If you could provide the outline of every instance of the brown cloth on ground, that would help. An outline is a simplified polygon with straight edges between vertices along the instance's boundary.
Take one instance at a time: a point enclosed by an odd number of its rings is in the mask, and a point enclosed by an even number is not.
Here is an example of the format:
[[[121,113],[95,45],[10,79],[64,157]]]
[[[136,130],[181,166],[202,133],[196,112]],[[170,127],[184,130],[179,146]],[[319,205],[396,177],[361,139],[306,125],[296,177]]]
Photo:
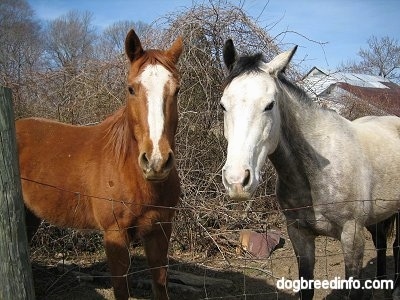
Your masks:
[[[253,255],[257,258],[268,258],[272,252],[274,250],[283,246],[285,240],[281,236],[280,232],[276,231],[269,231],[265,233],[259,233],[254,231],[248,230],[241,230],[240,233],[239,243],[240,243],[239,247]]]

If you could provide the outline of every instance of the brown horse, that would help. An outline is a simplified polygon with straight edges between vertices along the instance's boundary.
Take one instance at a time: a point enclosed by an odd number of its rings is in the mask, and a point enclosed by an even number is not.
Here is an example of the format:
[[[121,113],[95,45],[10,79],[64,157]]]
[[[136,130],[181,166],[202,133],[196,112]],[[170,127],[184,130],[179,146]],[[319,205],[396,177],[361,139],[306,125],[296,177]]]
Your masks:
[[[171,224],[180,193],[180,185],[174,158],[175,143],[174,138],[178,123],[177,98],[180,77],[177,71],[176,64],[182,51],[182,41],[179,37],[168,50],[143,50],[139,38],[132,29],[125,39],[125,50],[130,62],[130,66],[127,81],[127,104],[97,126],[73,126],[38,118],[24,119],[16,122],[20,166],[24,201],[29,210],[27,215],[28,235],[32,235],[37,228],[39,218],[58,226],[85,229],[98,229],[104,232],[104,241],[108,263],[111,272],[115,298],[120,299],[127,299],[129,295],[128,282],[128,271],[130,264],[129,244],[133,239],[142,239],[153,278],[153,292],[156,299],[168,299],[167,288],[167,254],[171,231]],[[32,212],[37,218],[32,220]]]

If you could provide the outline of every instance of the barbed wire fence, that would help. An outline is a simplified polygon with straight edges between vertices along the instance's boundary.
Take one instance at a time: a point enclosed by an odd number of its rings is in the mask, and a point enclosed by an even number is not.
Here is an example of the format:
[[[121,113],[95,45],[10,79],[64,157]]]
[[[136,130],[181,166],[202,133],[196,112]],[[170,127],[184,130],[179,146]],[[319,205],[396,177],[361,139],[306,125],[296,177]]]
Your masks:
[[[233,218],[234,215],[243,215],[243,209],[235,208],[220,214],[227,214],[233,219],[218,227],[202,224],[201,219],[191,220],[190,225],[195,228],[193,233],[185,233],[195,235],[191,241],[193,245],[193,249],[187,249],[188,245],[184,240],[189,240],[183,232],[179,233],[181,226],[188,225],[180,223],[179,215],[186,213],[195,214],[199,209],[195,207],[182,203],[177,207],[167,207],[176,211],[178,215],[173,223],[175,227],[170,246],[170,259],[168,265],[171,271],[171,277],[179,281],[191,274],[197,276],[192,281],[177,285],[172,281],[173,290],[178,291],[179,299],[194,299],[233,299],[231,297],[247,299],[263,299],[271,297],[282,299],[291,299],[294,295],[293,291],[284,291],[276,289],[276,282],[281,278],[297,280],[297,265],[296,258],[285,230],[281,210],[261,211],[251,209],[250,214],[264,214],[264,221],[248,222],[246,227],[259,232],[267,233],[275,223],[280,230],[286,242],[283,248],[278,250],[268,258],[257,258],[244,251],[237,251],[241,246],[238,239],[239,233],[238,220]],[[72,273],[75,279],[70,285],[79,285],[79,280],[94,280],[99,281],[110,278],[103,265],[103,271],[91,270],[86,273],[80,265],[83,257],[102,252],[100,260],[105,259],[101,244],[101,234],[83,234],[79,231],[60,229],[44,223],[35,238],[32,257],[53,257],[59,260],[57,266],[62,275]],[[338,242],[329,237],[320,237],[317,242],[315,278],[321,280],[331,280],[337,277],[344,279],[343,255]],[[137,259],[135,252],[131,252],[132,266],[127,276],[136,279],[131,281],[136,288],[151,290],[151,285],[148,275],[150,269],[143,264],[135,265]],[[88,195],[39,182],[33,182],[39,185],[75,195],[80,200],[90,198],[96,201],[123,202],[127,205],[141,205],[133,201],[124,201]],[[369,259],[364,269],[367,273],[363,280],[374,278],[376,265]],[[47,292],[55,297],[60,291],[59,283],[63,280],[55,279],[47,288]],[[375,249],[370,239],[366,247],[366,257],[371,258],[375,257]],[[330,295],[331,290],[317,291],[317,295]],[[389,267],[388,278],[394,278],[394,271]],[[359,199],[354,201],[370,202],[377,200]],[[296,210],[309,209],[309,206],[296,208]],[[243,228],[243,223],[239,223],[239,228]],[[258,282],[257,288],[253,285]],[[144,254],[142,249],[139,254]],[[316,220],[306,220],[312,222]]]

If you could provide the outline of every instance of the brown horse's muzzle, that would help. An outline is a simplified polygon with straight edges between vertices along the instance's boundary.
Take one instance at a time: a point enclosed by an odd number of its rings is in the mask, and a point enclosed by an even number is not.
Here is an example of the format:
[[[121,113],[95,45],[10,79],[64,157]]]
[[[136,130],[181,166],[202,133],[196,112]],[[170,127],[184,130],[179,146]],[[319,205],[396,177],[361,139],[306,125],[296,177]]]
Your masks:
[[[162,181],[166,179],[173,168],[175,163],[174,153],[170,150],[166,156],[167,157],[157,158],[150,157],[146,152],[142,152],[139,156],[139,164],[142,169],[145,179],[151,181]]]

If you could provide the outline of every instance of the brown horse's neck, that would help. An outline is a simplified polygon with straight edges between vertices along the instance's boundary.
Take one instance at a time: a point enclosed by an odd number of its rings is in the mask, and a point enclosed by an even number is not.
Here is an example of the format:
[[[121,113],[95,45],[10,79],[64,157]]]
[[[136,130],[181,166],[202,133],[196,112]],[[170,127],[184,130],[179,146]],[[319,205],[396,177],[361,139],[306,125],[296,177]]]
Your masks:
[[[107,118],[103,123],[105,127],[105,151],[109,151],[115,158],[117,163],[123,163],[127,160],[130,155],[137,154],[138,156],[137,142],[133,134],[132,127],[129,123],[129,120],[127,112],[126,107],[123,107]]]

